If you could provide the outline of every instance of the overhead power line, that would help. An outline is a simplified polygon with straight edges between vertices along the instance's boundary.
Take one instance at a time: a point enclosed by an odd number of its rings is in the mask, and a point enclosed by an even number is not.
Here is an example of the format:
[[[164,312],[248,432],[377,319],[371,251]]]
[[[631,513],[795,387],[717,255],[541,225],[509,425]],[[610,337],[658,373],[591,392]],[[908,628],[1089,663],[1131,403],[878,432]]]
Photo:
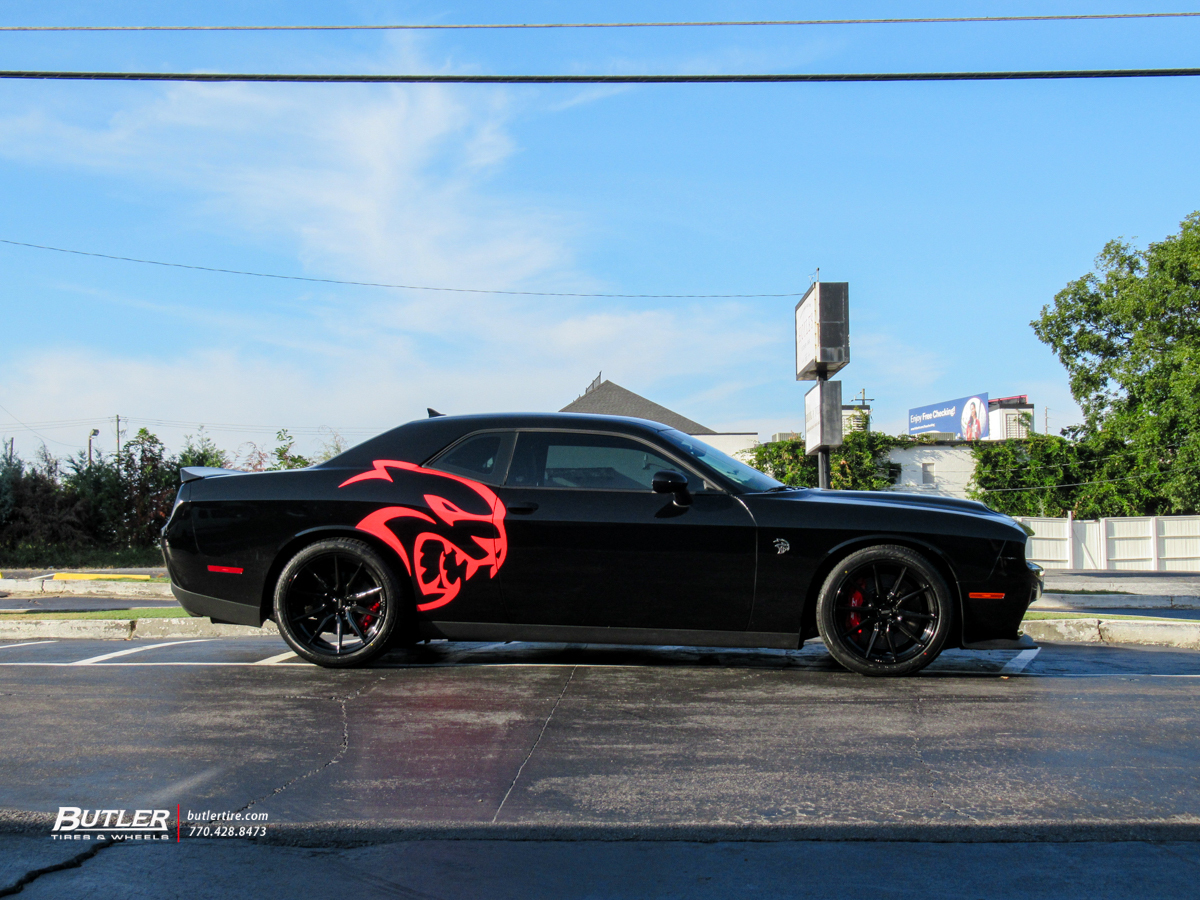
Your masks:
[[[1173,466],[1167,471],[1152,471],[1126,477],[1081,482],[1075,483],[1046,485],[1012,488],[979,488],[983,493],[1024,492],[1039,490],[1054,490],[1091,485],[1119,483],[1161,476],[1165,477],[1172,471],[1188,471],[1198,469],[1200,465]]]
[[[636,84],[739,83],[888,82],[928,82],[1188,77],[1200,75],[1200,68],[1146,68],[1140,69],[1069,70],[966,72],[726,74],[558,75],[370,74],[294,74],[123,72],[41,71],[0,71],[0,79],[34,79],[93,81],[122,81],[235,83],[426,84]]]
[[[205,26],[188,25],[130,26],[0,26],[0,32],[54,32],[261,31],[359,31],[382,30],[489,30],[714,27],[793,26],[982,23],[1110,20],[1200,17],[1200,12],[1161,12],[1157,13],[1098,14],[1023,16],[888,18],[787,20],[628,22],[568,23],[410,24],[346,25],[227,25]]]
[[[1018,471],[1032,471],[1050,468],[1061,468],[1088,465],[1104,460],[1143,453],[1173,450],[1179,449],[1180,445],[1176,444],[1163,447],[1147,448],[1138,448],[1084,460],[1077,460],[1060,463],[1050,463],[1039,465],[1028,465],[993,470],[988,474],[997,474]]]
[[[500,295],[591,298],[665,299],[781,298],[802,296],[806,291],[782,293],[699,294],[632,294],[526,291],[409,285],[323,278],[248,271],[135,258],[0,239],[0,243],[20,247],[126,262],[225,274],[329,284],[427,291]]]

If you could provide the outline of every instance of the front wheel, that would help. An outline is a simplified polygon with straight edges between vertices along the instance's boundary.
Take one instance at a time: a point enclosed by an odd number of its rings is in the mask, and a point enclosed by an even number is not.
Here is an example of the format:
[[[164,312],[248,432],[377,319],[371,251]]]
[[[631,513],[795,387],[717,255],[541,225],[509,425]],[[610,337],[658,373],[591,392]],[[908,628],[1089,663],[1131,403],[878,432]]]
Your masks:
[[[943,578],[923,556],[907,548],[894,545],[880,545],[853,552],[840,561],[824,582],[818,599],[816,615],[819,632],[832,656],[844,667],[864,675],[890,676],[909,675],[922,669],[940,654],[947,640],[953,616],[951,594]]]
[[[401,621],[404,595],[400,585],[383,559],[366,543],[352,539],[329,539],[312,544],[298,552],[283,569],[277,583],[274,600],[275,620],[285,641],[302,658],[324,667],[349,667],[365,665],[386,651]]]

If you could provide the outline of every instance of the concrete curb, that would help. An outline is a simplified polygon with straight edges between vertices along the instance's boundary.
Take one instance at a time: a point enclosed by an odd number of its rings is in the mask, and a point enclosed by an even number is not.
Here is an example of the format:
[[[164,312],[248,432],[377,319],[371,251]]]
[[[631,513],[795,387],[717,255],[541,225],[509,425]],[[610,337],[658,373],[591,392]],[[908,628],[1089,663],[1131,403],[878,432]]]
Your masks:
[[[1200,609],[1200,596],[1177,594],[1088,594],[1084,595],[1055,593],[1047,590],[1031,608],[1035,610],[1085,610],[1098,608],[1111,609]]]
[[[51,620],[0,621],[0,640],[74,639],[126,640],[132,636],[133,622],[126,620],[82,620],[61,619]]]
[[[261,637],[278,636],[278,631],[273,622],[267,621],[262,628],[236,625],[214,624],[204,618],[148,618],[129,620],[83,619],[49,619],[6,622],[0,619],[0,640],[71,639],[115,640],[208,637]]]
[[[48,579],[34,579],[24,580],[0,578],[0,591],[11,593],[33,593],[53,595],[85,594],[124,597],[139,597],[172,598],[171,585],[167,583],[112,581],[55,581]]]
[[[1200,622],[1154,622],[1092,618],[1033,620],[1022,623],[1022,630],[1036,641],[1120,644],[1142,644],[1175,647],[1185,649],[1200,649]]]
[[[699,842],[772,841],[888,841],[958,843],[1166,841],[1200,841],[1200,818],[1188,816],[1172,819],[1122,820],[999,820],[983,823],[915,819],[907,822],[813,822],[776,824],[721,822],[627,823],[568,822],[552,823],[417,822],[399,821],[368,822],[355,820],[267,825],[267,836],[253,840],[258,843],[297,846],[348,847],[416,840],[585,841],[676,841]],[[0,834],[48,836],[55,818],[53,813],[0,809]]]

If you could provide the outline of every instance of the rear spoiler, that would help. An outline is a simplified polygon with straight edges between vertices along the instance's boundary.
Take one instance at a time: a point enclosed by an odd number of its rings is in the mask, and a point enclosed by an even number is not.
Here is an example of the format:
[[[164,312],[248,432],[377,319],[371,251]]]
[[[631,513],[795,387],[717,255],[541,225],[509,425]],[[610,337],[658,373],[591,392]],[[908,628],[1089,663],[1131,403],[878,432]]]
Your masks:
[[[181,483],[185,484],[192,481],[212,477],[216,477],[232,475],[246,474],[239,470],[211,467],[185,467],[180,469],[180,473]]]

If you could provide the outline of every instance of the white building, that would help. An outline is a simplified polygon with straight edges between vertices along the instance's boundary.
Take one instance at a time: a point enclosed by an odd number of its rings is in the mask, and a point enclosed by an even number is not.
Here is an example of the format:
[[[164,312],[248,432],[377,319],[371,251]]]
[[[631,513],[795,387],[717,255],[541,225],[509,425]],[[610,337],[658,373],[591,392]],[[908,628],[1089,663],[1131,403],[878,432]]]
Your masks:
[[[1027,395],[1018,395],[1013,397],[990,399],[988,405],[989,435],[988,440],[1022,439],[1028,437],[1031,430],[1035,408],[1033,404],[1029,403]]]
[[[970,442],[958,441],[931,441],[911,444],[894,448],[889,453],[889,461],[901,464],[901,474],[892,490],[929,494],[969,500],[967,489],[973,476],[975,465]]]
[[[713,447],[730,455],[755,447],[759,444],[757,433],[719,433],[610,381],[597,377],[582,395],[562,409],[561,412],[597,414],[635,417],[659,422],[691,436],[696,437]]]

